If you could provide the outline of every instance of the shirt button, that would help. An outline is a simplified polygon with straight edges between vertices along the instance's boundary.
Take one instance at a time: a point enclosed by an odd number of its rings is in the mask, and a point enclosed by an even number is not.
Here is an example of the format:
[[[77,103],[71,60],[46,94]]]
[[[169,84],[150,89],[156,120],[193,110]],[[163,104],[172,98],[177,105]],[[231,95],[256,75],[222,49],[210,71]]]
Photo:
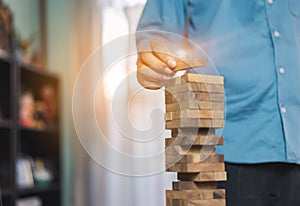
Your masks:
[[[285,70],[282,66],[279,70],[280,74],[284,74],[285,72]]]
[[[282,106],[281,109],[281,111],[282,113],[286,113],[287,111],[286,107]]]
[[[277,39],[280,35],[281,34],[277,31],[274,31],[274,35]]]
[[[273,4],[273,0],[268,0],[269,5],[270,4]]]

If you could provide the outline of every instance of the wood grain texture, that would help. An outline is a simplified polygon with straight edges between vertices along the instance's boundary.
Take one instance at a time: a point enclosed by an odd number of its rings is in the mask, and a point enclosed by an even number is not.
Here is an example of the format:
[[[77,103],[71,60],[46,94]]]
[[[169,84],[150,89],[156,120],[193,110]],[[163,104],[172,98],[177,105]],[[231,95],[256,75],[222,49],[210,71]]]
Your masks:
[[[227,174],[224,170],[223,172],[210,172],[192,173],[179,173],[177,174],[178,180],[182,181],[186,181],[203,182],[220,181],[226,181],[227,179]]]
[[[168,87],[165,87],[165,91],[173,95],[179,93],[191,91],[194,92],[204,92],[219,93],[223,94],[224,92],[224,86],[222,85],[211,84],[197,83],[183,83],[181,84]]]
[[[225,167],[224,163],[204,163],[200,162],[202,163],[183,163],[167,164],[166,167],[166,171],[169,172],[176,172],[187,173],[206,172],[218,172],[225,171]]]
[[[189,73],[182,76],[166,81],[165,88],[165,101],[166,105],[165,124],[165,128],[171,130],[171,138],[165,139],[165,161],[166,171],[173,172],[177,172],[177,177],[179,181],[173,182],[173,190],[166,191],[166,200],[167,206],[226,206],[225,195],[225,189],[217,189],[217,181],[227,181],[227,174],[225,170],[224,155],[216,154],[216,146],[224,144],[224,137],[215,136],[215,128],[220,128],[224,127],[224,77],[218,76],[191,74]]]
[[[166,204],[168,206],[226,206],[226,200],[224,199],[220,199],[202,200],[185,200],[171,199],[167,199]]]
[[[224,111],[206,110],[190,110],[188,109],[186,110],[177,111],[173,112],[169,112],[165,113],[165,120],[167,121],[172,120],[189,118],[196,119],[211,119],[215,118],[222,119],[224,118]]]
[[[215,135],[215,129],[213,128],[175,128],[171,130],[171,136],[174,137],[186,137],[193,136],[191,137],[200,136]]]
[[[183,190],[202,190],[213,189],[217,189],[217,182],[202,182],[184,181],[174,181],[172,184],[172,189],[176,191]]]
[[[178,191],[166,190],[166,198],[169,199],[192,200],[203,200],[220,199],[224,199],[225,195],[225,190],[223,189],[213,189],[211,190],[184,190]]]
[[[174,94],[168,93],[166,90],[165,95],[165,104],[174,103],[185,101],[203,101],[220,102],[224,102],[224,95],[223,93],[201,92],[197,92],[189,91],[181,93],[172,93]]]
[[[186,128],[223,128],[224,126],[224,119],[200,119],[202,120],[196,119],[178,119],[180,120],[176,120],[166,121],[165,128],[167,129]]]
[[[187,73],[183,75],[182,76],[171,79],[167,81],[166,82],[166,87],[177,85],[189,82],[192,83],[197,83],[214,84],[223,85],[224,83],[224,77],[220,76],[209,75],[199,74],[189,73]]]
[[[224,161],[224,155],[220,154],[213,154],[209,155],[203,154],[205,155],[198,154],[192,155],[188,154],[186,155],[166,155],[165,158],[165,163],[171,165],[169,164],[182,163],[223,163]]]
[[[220,111],[224,111],[224,104],[223,102],[219,102],[201,101],[187,101],[183,102],[179,102],[167,104],[165,106],[167,114],[169,112],[177,112],[185,110],[193,110],[198,111],[205,110]]]
[[[180,136],[176,137],[168,138],[165,139],[165,146],[167,147],[173,145],[189,146],[196,145],[203,146],[205,145],[210,146],[223,145],[224,143],[224,138],[223,136],[207,135],[208,136],[202,135],[189,135],[185,136]]]
[[[175,68],[172,70],[176,72],[179,71],[186,70],[199,67],[202,67],[206,65],[206,59],[204,58],[189,58],[187,59],[183,59],[177,60],[177,64]]]
[[[165,148],[165,154],[168,155],[184,155],[188,154],[197,155],[203,154],[204,155],[211,154],[215,154],[216,151],[215,146],[197,146],[185,147],[177,145],[172,145]]]

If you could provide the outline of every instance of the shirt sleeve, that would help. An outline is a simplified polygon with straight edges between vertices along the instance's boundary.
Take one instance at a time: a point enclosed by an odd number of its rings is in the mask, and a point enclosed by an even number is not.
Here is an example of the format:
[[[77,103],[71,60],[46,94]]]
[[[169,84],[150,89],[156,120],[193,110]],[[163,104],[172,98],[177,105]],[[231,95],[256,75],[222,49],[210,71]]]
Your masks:
[[[178,41],[179,36],[183,36],[185,32],[187,19],[187,0],[148,0],[146,4],[138,25],[136,37],[138,50],[142,49],[149,45],[149,42],[153,39],[160,39],[164,40],[168,44],[173,44]],[[176,34],[177,38],[176,36],[169,33]],[[177,39],[177,41],[174,40]]]

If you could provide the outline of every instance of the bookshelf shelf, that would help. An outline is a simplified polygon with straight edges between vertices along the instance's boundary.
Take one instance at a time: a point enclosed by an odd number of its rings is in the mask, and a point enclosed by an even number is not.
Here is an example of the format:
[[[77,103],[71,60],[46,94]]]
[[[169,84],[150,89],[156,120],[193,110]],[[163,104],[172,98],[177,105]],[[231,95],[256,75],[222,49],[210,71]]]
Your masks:
[[[59,116],[59,81],[58,77],[46,71],[29,64],[25,65],[15,62],[9,58],[0,56],[0,186],[3,205],[8,206],[16,206],[19,199],[30,197],[39,197],[44,205],[50,205],[61,206],[61,199],[60,149]],[[45,168],[53,174],[53,179],[48,186],[39,186],[33,182],[33,187],[24,189],[19,189],[18,175],[25,173],[17,167],[17,162],[24,157],[30,159],[29,168],[33,169],[38,163],[42,161]],[[24,97],[24,91],[31,94]],[[28,105],[28,101],[31,103],[29,108],[23,107]],[[25,104],[21,103],[26,100]],[[37,105],[43,105],[38,107]]]

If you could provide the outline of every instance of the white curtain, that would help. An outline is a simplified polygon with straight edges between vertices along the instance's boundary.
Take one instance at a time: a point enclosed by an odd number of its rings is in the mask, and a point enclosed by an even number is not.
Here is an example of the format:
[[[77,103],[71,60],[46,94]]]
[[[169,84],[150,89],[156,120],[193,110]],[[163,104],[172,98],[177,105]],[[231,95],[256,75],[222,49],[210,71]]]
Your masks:
[[[139,177],[129,174],[121,174],[117,171],[113,171],[105,165],[101,165],[97,159],[105,157],[108,160],[120,166],[125,163],[115,155],[109,152],[103,153],[103,147],[99,147],[92,138],[86,140],[93,151],[86,151],[78,139],[74,138],[74,184],[73,193],[75,206],[142,206],[161,206],[165,204],[165,190],[171,187],[171,183],[175,178],[174,174],[169,174],[162,172],[151,175],[139,175]],[[128,33],[134,32],[143,7],[139,1],[129,1],[73,0],[71,9],[72,25],[70,34],[70,55],[72,75],[78,75],[82,65],[95,50],[104,43],[102,40],[109,41],[118,36]],[[104,125],[108,140],[121,151],[132,155],[150,153],[154,151],[161,151],[164,146],[163,137],[165,133],[158,136],[158,140],[151,144],[141,141],[142,143],[131,142],[123,139],[124,137],[111,120],[112,115],[109,109],[111,102],[115,98],[109,95],[117,93],[112,88],[114,84],[118,83],[122,80],[122,76],[131,74],[135,67],[135,56],[131,56],[118,63],[118,71],[113,78],[109,78],[104,84],[103,89],[97,94],[102,97],[98,107],[100,118],[105,120]],[[149,116],[148,112],[158,108],[163,110],[163,95],[162,91],[152,92],[149,93],[144,91],[138,93],[133,98],[132,94],[136,91],[138,87],[132,79],[124,83],[123,94],[117,97],[118,103],[114,102],[116,107],[120,109],[128,110],[131,123],[127,117],[122,117],[118,120],[123,124],[135,124],[136,127],[145,127],[149,126]],[[93,67],[84,87],[82,89],[87,91],[99,84],[97,77],[99,73],[103,73],[108,69],[104,66],[107,59],[113,54],[105,53],[98,56],[97,66]],[[150,162],[132,161],[128,163],[134,172],[142,169],[145,171],[154,165],[149,165]],[[159,114],[152,117],[151,128],[158,128],[163,127],[161,111]],[[111,21],[106,17],[113,18],[115,23],[105,27],[102,27]],[[131,44],[124,44],[121,49],[133,50],[133,48],[129,48]],[[162,165],[165,163],[162,157],[157,163]],[[129,132],[132,136],[136,136],[135,130]],[[126,27],[127,29],[120,31],[120,27]],[[92,157],[87,154],[92,152],[95,156]],[[127,163],[123,167],[129,167]],[[105,12],[109,12],[108,16]],[[130,101],[129,108],[127,106]]]

